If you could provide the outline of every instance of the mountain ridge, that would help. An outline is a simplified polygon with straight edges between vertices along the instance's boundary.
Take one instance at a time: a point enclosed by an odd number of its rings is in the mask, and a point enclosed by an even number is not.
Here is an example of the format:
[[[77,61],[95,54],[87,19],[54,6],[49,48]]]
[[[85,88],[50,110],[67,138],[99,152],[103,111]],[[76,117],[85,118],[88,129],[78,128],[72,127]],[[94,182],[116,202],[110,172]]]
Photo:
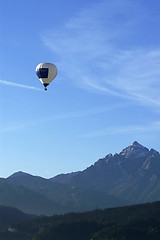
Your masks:
[[[119,205],[126,205],[129,203],[126,201],[124,201],[118,198],[119,197],[110,196],[104,193],[102,193],[93,189],[85,189],[71,185],[59,183],[60,182],[53,182],[52,179],[46,179],[28,174],[19,172],[17,172],[6,179],[6,182],[10,184],[14,184],[16,186],[23,187],[43,196],[54,203],[57,203],[58,207],[60,204],[62,208],[61,212],[59,207],[59,210],[54,213],[63,213],[71,211],[79,211],[90,210],[94,209],[98,207],[102,208],[109,207],[113,207]]]
[[[92,165],[68,181],[70,184],[74,184],[86,188],[98,189],[99,191],[126,199],[132,202],[132,199],[134,199],[134,203],[141,203],[141,202],[158,200],[160,197],[157,185],[159,181],[160,184],[160,156],[159,152],[152,148],[150,150],[142,145],[135,141],[135,142],[122,150],[119,154],[115,153],[113,156],[110,152],[105,157],[100,159]],[[134,190],[134,187],[138,189]],[[120,187],[121,193],[119,190]],[[154,194],[150,193],[154,192]],[[133,198],[133,194],[135,197]],[[144,197],[141,196],[144,195]]]
[[[125,148],[119,153],[112,154],[110,153],[82,171],[75,172],[64,174],[63,173],[48,179],[38,176],[33,176],[30,174],[19,171],[20,172],[15,173],[3,180],[9,184],[13,184],[16,186],[21,186],[42,195],[49,200],[61,205],[63,212],[70,211],[76,211],[91,210],[98,206],[99,208],[114,207],[154,201],[160,200],[160,156],[159,152],[152,148],[150,150],[137,142],[136,140],[132,144]]]

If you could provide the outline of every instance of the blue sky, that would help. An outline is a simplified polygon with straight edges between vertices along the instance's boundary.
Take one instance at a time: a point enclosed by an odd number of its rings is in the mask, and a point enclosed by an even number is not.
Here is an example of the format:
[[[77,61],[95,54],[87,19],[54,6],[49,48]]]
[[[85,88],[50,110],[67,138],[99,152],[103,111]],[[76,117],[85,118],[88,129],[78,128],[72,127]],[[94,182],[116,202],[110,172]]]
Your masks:
[[[0,18],[0,131],[0,177],[6,177],[17,171],[24,171],[34,175],[38,175],[48,178],[60,174],[84,169],[109,153],[118,153],[136,140],[144,146],[160,151],[160,68],[160,35],[159,31],[160,23],[160,2],[147,0],[107,0],[97,1],[93,0],[77,1],[70,0],[66,1],[62,0],[31,1],[17,0],[12,1],[6,0],[1,3]],[[42,62],[52,62],[58,67],[58,75],[45,92],[35,73],[36,66]]]

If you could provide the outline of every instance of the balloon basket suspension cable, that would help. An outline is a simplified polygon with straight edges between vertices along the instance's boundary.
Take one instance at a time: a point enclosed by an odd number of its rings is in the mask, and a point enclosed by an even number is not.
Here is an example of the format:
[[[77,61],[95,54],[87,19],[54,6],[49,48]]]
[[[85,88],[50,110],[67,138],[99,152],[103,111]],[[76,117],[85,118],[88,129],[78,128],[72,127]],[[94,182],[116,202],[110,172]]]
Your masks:
[[[44,86],[44,90],[47,91],[47,86],[50,84],[43,84]]]

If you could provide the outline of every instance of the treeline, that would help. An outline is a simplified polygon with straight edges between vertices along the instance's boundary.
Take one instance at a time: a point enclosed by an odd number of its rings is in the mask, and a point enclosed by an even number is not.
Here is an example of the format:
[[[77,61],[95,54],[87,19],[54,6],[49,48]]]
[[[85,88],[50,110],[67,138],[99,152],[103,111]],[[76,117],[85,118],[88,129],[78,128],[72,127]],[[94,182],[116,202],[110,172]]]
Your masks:
[[[25,221],[33,219],[36,216],[32,215],[29,215],[24,213],[17,209],[13,207],[4,206],[0,206],[0,231],[1,231],[7,227],[5,226],[8,226],[15,223],[19,223]]]
[[[22,224],[11,226],[16,231],[12,232],[4,231],[0,233],[0,239],[7,240],[13,239],[20,240],[78,240],[144,240],[160,240],[160,202],[155,202],[153,203],[148,203],[140,205],[136,205],[127,207],[122,207],[109,209],[90,211],[92,212],[76,213],[72,213],[63,215],[59,215],[50,217],[40,217],[31,221],[26,222],[25,224]]]

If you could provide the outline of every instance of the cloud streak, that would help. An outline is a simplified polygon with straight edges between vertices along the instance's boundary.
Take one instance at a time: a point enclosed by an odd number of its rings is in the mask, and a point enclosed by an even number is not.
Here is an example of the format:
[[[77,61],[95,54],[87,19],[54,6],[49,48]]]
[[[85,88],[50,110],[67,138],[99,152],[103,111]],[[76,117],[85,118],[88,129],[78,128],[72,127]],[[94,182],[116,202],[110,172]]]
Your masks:
[[[0,80],[0,84],[11,86],[16,87],[28,89],[33,90],[42,91],[42,89],[31,86],[26,85],[17,83],[4,80]]]
[[[67,78],[77,86],[88,90],[123,98],[134,100],[147,105],[156,106],[160,106],[160,98],[159,91],[160,85],[159,81],[160,75],[160,47],[153,44],[156,37],[152,31],[152,38],[146,28],[146,24],[150,27],[155,26],[160,19],[149,21],[149,19],[153,19],[152,12],[140,4],[142,2],[125,0],[121,1],[115,0],[112,1],[106,0],[102,2],[94,4],[87,9],[83,9],[75,16],[58,29],[51,30],[42,35],[42,39],[45,45],[50,48],[59,60],[59,66]]]
[[[91,132],[82,134],[77,137],[81,138],[89,138],[98,137],[107,136],[116,135],[133,134],[148,133],[155,132],[159,132],[160,130],[160,122],[153,122],[153,123],[146,125],[134,125],[120,126],[116,126],[108,128],[106,128]]]
[[[21,121],[6,125],[5,123],[1,126],[0,127],[0,133],[11,132],[13,132],[32,127],[38,126],[39,124],[43,124],[49,122],[66,119],[81,118],[88,116],[97,115],[101,114],[114,110],[121,108],[125,108],[128,104],[121,105],[119,104],[112,104],[114,105],[102,106],[101,106],[80,111],[68,112],[61,114],[57,114],[54,116],[49,116],[45,118],[40,118],[30,121],[24,122],[26,121]]]

